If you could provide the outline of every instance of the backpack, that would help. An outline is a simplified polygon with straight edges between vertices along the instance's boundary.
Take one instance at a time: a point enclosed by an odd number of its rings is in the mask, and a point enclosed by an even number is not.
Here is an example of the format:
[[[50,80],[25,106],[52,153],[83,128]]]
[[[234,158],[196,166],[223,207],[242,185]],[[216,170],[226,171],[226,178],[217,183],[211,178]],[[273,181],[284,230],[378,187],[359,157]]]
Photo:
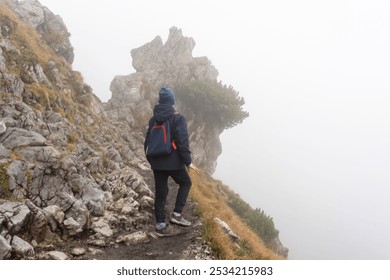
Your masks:
[[[150,132],[146,148],[146,155],[149,157],[163,157],[169,155],[172,151],[177,149],[174,140],[172,136],[172,132],[174,132],[175,117],[173,117],[172,129],[171,130],[169,118],[162,123],[159,123],[154,120],[153,125],[150,130]]]

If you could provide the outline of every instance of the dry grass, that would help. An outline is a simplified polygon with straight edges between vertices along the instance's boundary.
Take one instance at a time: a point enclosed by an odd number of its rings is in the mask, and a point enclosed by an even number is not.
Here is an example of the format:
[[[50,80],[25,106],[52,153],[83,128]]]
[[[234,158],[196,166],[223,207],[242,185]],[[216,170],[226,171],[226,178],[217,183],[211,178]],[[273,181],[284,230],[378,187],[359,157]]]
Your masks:
[[[191,191],[191,198],[198,203],[198,210],[204,221],[205,226],[204,235],[210,241],[213,248],[218,254],[220,259],[283,259],[274,253],[264,245],[262,241],[240,218],[228,205],[225,196],[221,191],[218,182],[203,175],[197,175],[191,173],[193,184]],[[214,218],[218,218],[226,222],[234,232],[240,236],[241,240],[236,244],[228,237],[214,220]]]
[[[89,86],[85,85],[81,73],[72,70],[70,66],[64,59],[55,53],[53,49],[49,47],[40,34],[31,26],[22,20],[5,4],[0,4],[0,22],[5,25],[9,26],[11,30],[8,35],[9,39],[20,52],[3,52],[8,60],[14,62],[9,64],[10,72],[20,77],[27,84],[34,84],[31,79],[20,66],[38,63],[42,66],[47,77],[52,81],[51,72],[47,70],[48,61],[54,61],[58,70],[65,77],[66,87],[70,89],[71,93],[66,94],[62,94],[56,91],[55,97],[60,99],[64,105],[71,105],[76,107],[81,110],[90,107],[92,98],[92,90]],[[45,34],[52,37],[62,36],[58,34]],[[45,92],[50,93],[49,89],[45,87]],[[34,87],[42,87],[41,84]]]
[[[18,49],[28,50],[28,57],[22,57],[25,59],[36,60],[44,66],[50,60],[60,63],[53,51],[45,44],[41,40],[40,36],[34,28],[28,24],[18,18],[14,12],[5,4],[0,4],[0,11],[1,17],[5,20],[14,24],[15,28],[11,35],[13,40],[12,41]]]

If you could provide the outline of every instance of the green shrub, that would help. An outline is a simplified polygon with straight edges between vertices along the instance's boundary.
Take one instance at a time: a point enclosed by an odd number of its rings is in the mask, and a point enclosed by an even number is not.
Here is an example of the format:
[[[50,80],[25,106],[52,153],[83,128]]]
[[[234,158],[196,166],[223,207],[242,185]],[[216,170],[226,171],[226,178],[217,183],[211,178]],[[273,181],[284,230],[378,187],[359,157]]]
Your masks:
[[[250,228],[258,234],[267,245],[275,238],[279,237],[279,231],[275,229],[275,224],[274,226],[273,218],[268,215],[262,210],[258,208],[254,209],[247,203],[238,197],[234,197],[229,200],[229,206],[248,224]]]
[[[242,122],[245,118],[249,116],[249,112],[243,111],[242,107],[245,103],[244,99],[240,97],[238,92],[231,86],[227,86],[215,81],[201,81],[197,80],[183,84],[175,85],[174,90],[178,98],[189,108],[194,112],[203,114],[206,118],[207,121],[211,121],[215,125],[225,128],[224,129],[233,127]]]
[[[9,189],[9,176],[7,172],[9,165],[8,163],[0,163],[0,198],[10,198],[12,195]]]

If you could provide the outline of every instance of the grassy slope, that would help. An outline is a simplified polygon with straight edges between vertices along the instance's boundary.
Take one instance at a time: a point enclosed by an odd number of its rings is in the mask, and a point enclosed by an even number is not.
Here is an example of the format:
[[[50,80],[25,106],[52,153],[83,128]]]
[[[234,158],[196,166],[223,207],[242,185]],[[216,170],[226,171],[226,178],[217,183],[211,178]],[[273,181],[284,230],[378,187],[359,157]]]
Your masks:
[[[219,259],[282,259],[282,257],[278,256],[265,246],[260,237],[252,231],[249,227],[229,206],[227,201],[228,197],[221,187],[219,182],[203,174],[199,175],[191,173],[193,181],[193,186],[191,190],[191,198],[197,202],[200,214],[204,221],[204,233],[205,237],[212,245],[219,255]],[[230,227],[241,239],[238,243],[239,246],[228,237],[214,220],[214,218],[218,218],[226,222]]]

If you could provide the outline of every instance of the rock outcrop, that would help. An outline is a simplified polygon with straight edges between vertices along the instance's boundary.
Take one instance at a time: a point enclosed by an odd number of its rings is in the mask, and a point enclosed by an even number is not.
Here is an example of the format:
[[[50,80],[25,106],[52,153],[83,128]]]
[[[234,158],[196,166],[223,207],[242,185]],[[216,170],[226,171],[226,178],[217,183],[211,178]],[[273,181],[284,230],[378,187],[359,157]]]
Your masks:
[[[12,9],[21,19],[29,24],[37,30],[42,36],[42,37],[55,52],[65,58],[68,63],[73,64],[74,56],[73,48],[69,40],[70,35],[61,17],[52,13],[48,8],[40,4],[40,2],[36,0],[26,0],[22,1],[16,0],[1,0],[0,3],[3,2],[7,3]]]
[[[131,51],[134,67],[137,72],[124,76],[116,76],[111,83],[112,98],[104,105],[107,115],[115,121],[126,121],[131,127],[136,128],[144,127],[152,114],[152,110],[157,100],[157,95],[160,88],[165,85],[171,85],[183,83],[194,80],[207,81],[217,81],[218,72],[207,57],[193,57],[192,52],[196,42],[192,38],[183,36],[180,29],[171,27],[167,41],[163,43],[161,37],[157,36],[154,40],[138,48]],[[195,163],[210,173],[214,173],[217,158],[222,152],[219,136],[224,129],[207,124],[207,116],[196,115],[177,99],[176,109],[185,115],[189,128],[190,143]]]

